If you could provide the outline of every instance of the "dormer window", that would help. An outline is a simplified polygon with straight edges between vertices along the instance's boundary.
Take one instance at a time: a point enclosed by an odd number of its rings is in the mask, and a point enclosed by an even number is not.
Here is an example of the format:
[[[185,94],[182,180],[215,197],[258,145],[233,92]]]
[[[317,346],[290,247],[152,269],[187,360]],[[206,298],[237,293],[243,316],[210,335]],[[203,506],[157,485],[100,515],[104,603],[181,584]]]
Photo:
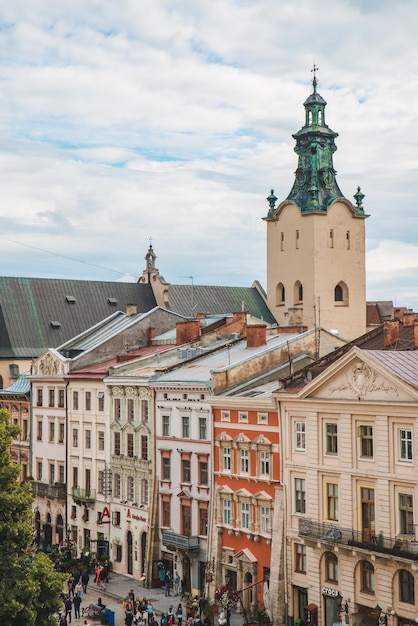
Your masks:
[[[74,296],[70,295],[66,295],[65,298],[67,303],[72,304],[76,304],[76,298]]]
[[[61,327],[61,325],[59,321],[53,320],[54,321],[50,321],[50,326],[55,330],[59,330]]]
[[[113,297],[109,297],[108,300],[109,305],[112,306],[116,306],[117,304],[117,299]]]

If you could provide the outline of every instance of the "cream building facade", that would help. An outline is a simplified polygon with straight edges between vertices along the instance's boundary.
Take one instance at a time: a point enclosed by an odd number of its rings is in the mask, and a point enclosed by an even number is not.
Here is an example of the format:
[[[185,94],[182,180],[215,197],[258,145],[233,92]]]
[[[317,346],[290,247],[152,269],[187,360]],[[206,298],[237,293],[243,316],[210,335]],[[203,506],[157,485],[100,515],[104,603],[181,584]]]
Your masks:
[[[418,415],[418,350],[403,352],[359,349],[355,347],[310,381],[308,370],[304,383],[298,387],[290,384],[277,394],[283,446],[283,483],[286,490],[287,518],[286,555],[288,590],[287,606],[290,622],[318,624],[329,626],[343,622],[354,626],[401,625],[416,623],[418,616],[418,543],[416,534],[418,491],[417,469]]]

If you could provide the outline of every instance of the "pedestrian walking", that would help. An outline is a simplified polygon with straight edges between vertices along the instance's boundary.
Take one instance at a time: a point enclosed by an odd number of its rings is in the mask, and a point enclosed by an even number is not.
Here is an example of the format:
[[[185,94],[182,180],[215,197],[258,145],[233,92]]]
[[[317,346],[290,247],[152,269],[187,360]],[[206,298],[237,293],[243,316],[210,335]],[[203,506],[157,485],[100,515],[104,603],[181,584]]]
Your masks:
[[[79,618],[81,617],[80,612],[80,608],[82,600],[81,595],[81,593],[75,596],[73,600],[74,614],[75,619]]]
[[[170,595],[171,578],[169,573],[170,572],[166,571],[164,582],[165,586],[165,597],[169,597]]]
[[[180,581],[180,576],[177,570],[176,569],[173,580],[174,590],[174,595],[177,596],[179,595]]]
[[[68,618],[68,621],[71,625],[72,617],[72,601],[69,595],[67,597],[64,604],[65,610],[65,617]]]
[[[183,604],[179,603],[176,612],[176,616],[178,621],[178,625],[181,626],[182,626],[183,614],[183,610],[182,605]]]

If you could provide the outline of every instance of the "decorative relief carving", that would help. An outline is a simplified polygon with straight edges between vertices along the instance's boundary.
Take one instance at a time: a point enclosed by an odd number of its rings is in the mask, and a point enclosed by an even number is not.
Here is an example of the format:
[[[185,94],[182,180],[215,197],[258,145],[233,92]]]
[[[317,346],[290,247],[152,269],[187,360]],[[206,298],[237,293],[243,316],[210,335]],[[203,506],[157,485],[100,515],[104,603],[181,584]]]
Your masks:
[[[63,370],[63,364],[61,363],[48,352],[38,365],[39,370],[39,374],[54,376],[64,373]]]
[[[135,397],[136,395],[136,393],[135,388],[134,388],[130,386],[125,388],[125,395],[130,398]]]
[[[117,386],[113,386],[112,388],[111,386],[111,395],[115,397],[119,397],[123,395],[123,393],[121,387]]]
[[[380,383],[376,380],[378,375],[377,372],[363,362],[357,362],[348,375],[348,382],[344,384],[331,388],[331,393],[338,391],[350,390],[359,397],[364,397],[371,392],[382,391],[387,394],[398,396],[397,389],[382,382]]]
[[[150,399],[151,397],[151,391],[149,388],[143,387],[139,387],[138,392],[138,394],[139,398],[144,399]]]

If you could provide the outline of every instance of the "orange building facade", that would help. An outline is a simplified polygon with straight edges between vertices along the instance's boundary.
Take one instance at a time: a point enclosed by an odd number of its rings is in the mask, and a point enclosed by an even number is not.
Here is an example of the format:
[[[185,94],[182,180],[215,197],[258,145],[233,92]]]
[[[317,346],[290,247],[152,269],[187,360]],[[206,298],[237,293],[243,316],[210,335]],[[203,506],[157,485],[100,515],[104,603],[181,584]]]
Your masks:
[[[276,500],[281,500],[282,492],[280,481],[280,440],[278,416],[268,385],[252,392],[250,396],[212,397],[210,401],[213,412],[213,451],[212,530],[207,570],[208,594],[213,597],[216,590],[224,585],[240,592],[241,602],[237,608],[246,611],[256,610],[269,605],[269,596],[272,592],[271,569],[272,541],[275,526],[274,513]]]

